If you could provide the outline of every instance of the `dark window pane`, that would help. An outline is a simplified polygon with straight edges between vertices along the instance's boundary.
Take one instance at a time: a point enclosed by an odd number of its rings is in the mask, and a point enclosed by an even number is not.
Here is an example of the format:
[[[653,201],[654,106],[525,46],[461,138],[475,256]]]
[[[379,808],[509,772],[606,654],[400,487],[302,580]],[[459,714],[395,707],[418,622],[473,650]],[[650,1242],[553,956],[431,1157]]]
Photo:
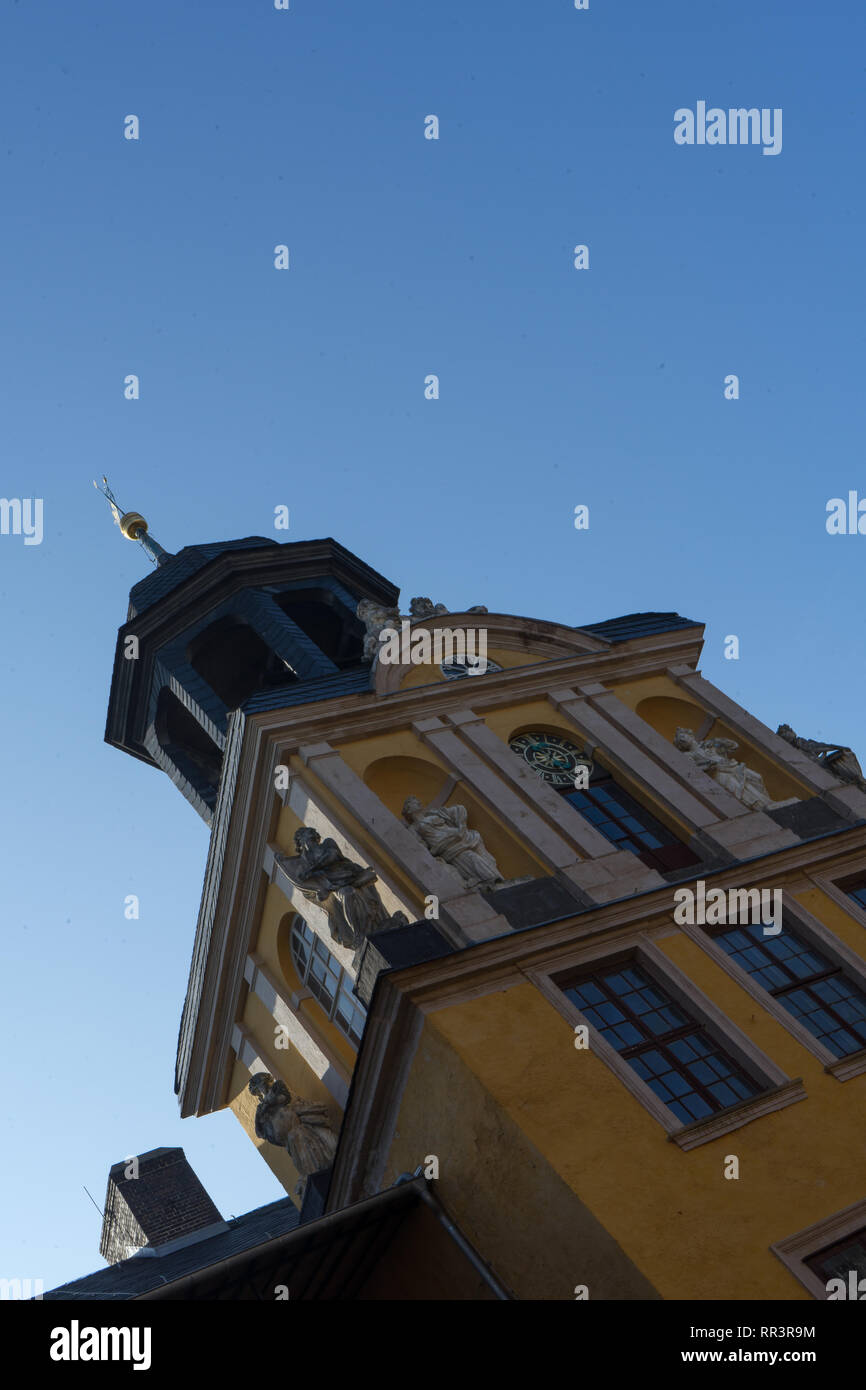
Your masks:
[[[639,856],[645,864],[658,869],[662,873],[699,863],[698,857],[637,802],[606,773],[594,774],[588,789],[577,791],[562,791],[563,796],[612,843]]]
[[[577,981],[564,990],[588,1020],[685,1125],[756,1094],[761,1088],[719,1047],[715,1040],[670,997],[659,983],[634,963],[610,972],[601,971]]]
[[[842,1057],[866,1048],[866,994],[837,966],[784,921],[782,931],[778,936],[766,937],[760,924],[742,924],[737,927],[712,934],[722,948],[835,1056]]]

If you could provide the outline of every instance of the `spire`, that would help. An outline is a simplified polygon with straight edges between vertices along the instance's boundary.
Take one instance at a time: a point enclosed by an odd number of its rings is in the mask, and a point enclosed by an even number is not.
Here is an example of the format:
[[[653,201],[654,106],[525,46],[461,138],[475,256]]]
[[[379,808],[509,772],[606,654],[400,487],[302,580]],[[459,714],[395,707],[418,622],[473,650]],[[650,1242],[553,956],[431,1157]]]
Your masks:
[[[124,536],[139,543],[154,563],[160,565],[173,558],[171,554],[163,549],[156,540],[149,535],[147,522],[143,516],[137,512],[122,513],[114,495],[108,485],[107,478],[103,474],[102,487],[94,480],[92,485],[108,499],[115,522]]]

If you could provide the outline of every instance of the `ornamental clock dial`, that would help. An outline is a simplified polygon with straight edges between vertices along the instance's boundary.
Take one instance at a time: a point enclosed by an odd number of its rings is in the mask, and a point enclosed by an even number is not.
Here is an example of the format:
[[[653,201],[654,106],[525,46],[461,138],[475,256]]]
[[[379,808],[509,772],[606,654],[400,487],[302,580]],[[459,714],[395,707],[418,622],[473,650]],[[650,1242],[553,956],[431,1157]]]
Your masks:
[[[547,782],[557,787],[574,786],[577,768],[586,767],[591,773],[592,763],[583,750],[560,736],[541,732],[530,732],[519,735],[510,741],[510,748],[521,757]]]
[[[446,679],[456,679],[475,676],[491,672],[497,672],[503,670],[498,664],[488,658],[483,658],[469,655],[462,659],[458,658],[449,662],[443,662],[439,668]]]

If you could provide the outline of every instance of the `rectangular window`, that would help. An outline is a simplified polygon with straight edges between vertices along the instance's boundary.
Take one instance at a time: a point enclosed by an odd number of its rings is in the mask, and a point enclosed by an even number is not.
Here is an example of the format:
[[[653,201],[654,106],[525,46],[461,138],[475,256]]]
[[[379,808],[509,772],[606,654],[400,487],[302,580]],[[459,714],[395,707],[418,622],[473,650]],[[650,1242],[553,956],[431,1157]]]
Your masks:
[[[663,874],[698,863],[699,858],[648,812],[607,774],[593,776],[588,789],[563,792],[564,797],[613,844],[634,854],[645,864]]]
[[[866,1201],[860,1201],[774,1244],[770,1248],[815,1299],[824,1300],[831,1296],[826,1287],[831,1280],[841,1280],[845,1288],[845,1297],[851,1297],[851,1284],[866,1279]],[[858,1290],[853,1297],[863,1298]],[[848,1278],[853,1272],[855,1281]]]
[[[843,891],[861,907],[866,909],[866,875],[860,874],[854,878],[845,880],[839,884]]]
[[[743,924],[709,933],[727,954],[836,1057],[841,1058],[866,1048],[866,994],[836,965],[793,929],[783,917],[783,930],[776,936],[765,936],[761,924]]]
[[[840,1278],[847,1282],[850,1271],[855,1271],[859,1279],[866,1276],[866,1228],[848,1236],[805,1259],[804,1263],[825,1285],[829,1280]]]
[[[598,970],[561,986],[566,996],[685,1126],[760,1093],[765,1087],[751,1077],[723,1050],[703,1025],[693,1018],[638,963],[630,962]]]

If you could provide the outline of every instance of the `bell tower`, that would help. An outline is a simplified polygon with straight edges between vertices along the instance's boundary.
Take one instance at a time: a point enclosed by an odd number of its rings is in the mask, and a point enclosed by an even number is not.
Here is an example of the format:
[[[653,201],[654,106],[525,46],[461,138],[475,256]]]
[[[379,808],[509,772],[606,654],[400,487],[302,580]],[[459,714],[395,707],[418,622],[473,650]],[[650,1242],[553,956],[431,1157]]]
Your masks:
[[[118,632],[105,737],[108,743],[166,772],[209,825],[216,804],[230,714],[254,697],[266,707],[300,703],[362,688],[369,676],[363,653],[364,628],[355,611],[363,598],[388,605],[396,602],[396,588],[332,539],[281,544],[260,536],[183,547],[176,555],[166,552],[149,534],[146,521],[138,512],[122,513],[104,482],[104,490],[123,535],[140,543],[156,567],[131,589],[127,621]]]

